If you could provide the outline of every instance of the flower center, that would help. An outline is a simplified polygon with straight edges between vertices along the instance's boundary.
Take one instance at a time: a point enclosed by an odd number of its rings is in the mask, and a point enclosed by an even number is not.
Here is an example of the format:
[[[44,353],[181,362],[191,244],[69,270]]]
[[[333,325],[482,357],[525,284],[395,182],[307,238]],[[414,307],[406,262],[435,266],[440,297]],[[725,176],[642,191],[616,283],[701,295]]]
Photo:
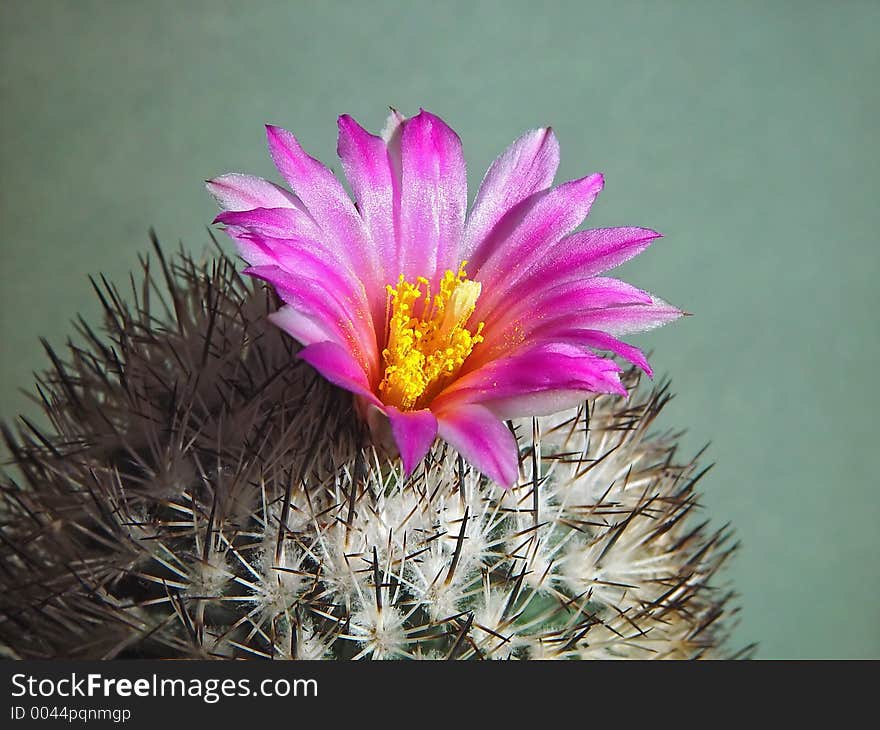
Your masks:
[[[472,331],[465,326],[473,311],[482,285],[466,278],[464,261],[456,274],[447,269],[440,283],[440,291],[432,297],[428,280],[419,276],[413,285],[401,275],[395,288],[388,284],[387,315],[388,326],[387,347],[382,352],[385,365],[384,377],[378,388],[384,402],[404,410],[413,410],[438,393],[450,378],[454,377],[476,344],[482,341],[482,321]]]

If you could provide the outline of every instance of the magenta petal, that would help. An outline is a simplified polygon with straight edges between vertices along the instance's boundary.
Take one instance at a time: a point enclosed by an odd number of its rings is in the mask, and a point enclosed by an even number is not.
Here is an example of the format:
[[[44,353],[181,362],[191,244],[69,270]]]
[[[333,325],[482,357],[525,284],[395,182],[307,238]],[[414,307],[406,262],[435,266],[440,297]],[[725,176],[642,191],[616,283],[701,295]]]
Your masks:
[[[482,259],[480,247],[492,229],[507,212],[527,197],[550,186],[559,164],[559,144],[550,128],[542,128],[528,132],[512,143],[509,148],[492,163],[482,182],[467,220],[462,258],[469,260],[475,254]]]
[[[252,234],[248,229],[228,226],[223,230],[235,243],[240,257],[248,264],[252,266],[278,266],[277,255],[264,243],[262,237]]]
[[[402,459],[406,475],[411,473],[428,452],[437,435],[438,429],[437,419],[431,411],[426,409],[416,411],[402,412],[393,406],[386,406],[385,410],[390,422],[393,436],[396,443]]]
[[[495,360],[459,378],[434,399],[431,409],[445,409],[461,403],[476,403],[500,409],[504,405],[517,404],[523,408],[515,412],[509,406],[503,409],[506,418],[547,414],[559,409],[557,405],[558,394],[566,394],[567,403],[572,393],[610,393],[626,395],[626,391],[619,379],[620,367],[610,359],[603,358],[570,344],[550,341],[538,344],[516,354]],[[553,403],[555,407],[548,409],[546,403]],[[539,400],[545,404],[538,409]]]
[[[547,307],[540,306],[531,318],[520,320],[507,320],[500,326],[487,327],[486,338],[472,353],[465,366],[475,370],[486,363],[515,354],[522,348],[530,348],[533,343],[541,341],[559,341],[576,343],[613,351],[641,367],[645,364],[633,348],[625,350],[618,346],[614,348],[599,344],[591,345],[582,340],[582,333],[588,331],[598,331],[607,336],[620,336],[648,330],[663,325],[683,316],[684,312],[658,298],[649,295],[649,302],[603,306],[569,311],[553,309],[552,303]]]
[[[399,203],[400,181],[399,174],[394,171],[385,141],[380,137],[368,133],[351,116],[343,115],[338,118],[338,136],[337,151],[361,214],[379,254],[380,259],[388,269],[385,278],[390,281],[397,275],[397,256],[396,207]]]
[[[472,355],[471,364],[481,364],[511,351],[523,343],[533,342],[532,336],[539,329],[555,323],[567,323],[572,327],[588,327],[582,324],[583,316],[612,307],[632,307],[651,304],[652,299],[650,294],[619,280],[607,277],[594,277],[562,283],[548,290],[542,289],[538,283],[532,292],[519,291],[517,298],[503,299],[503,304],[485,316],[484,341]]]
[[[503,419],[510,419],[545,416],[578,407],[592,394],[588,391],[572,389],[573,390],[552,390],[530,393],[489,401],[484,404],[496,417]]]
[[[511,274],[507,280],[507,290],[498,300],[517,301],[531,290],[550,287],[568,281],[590,277],[620,265],[643,251],[662,235],[652,230],[641,228],[611,228],[580,231],[563,238],[545,255],[517,277]]]
[[[364,313],[358,317],[358,309],[349,305],[344,290],[332,288],[332,279],[321,277],[318,269],[309,272],[312,276],[306,275],[305,262],[302,271],[294,274],[277,266],[253,266],[245,269],[244,273],[270,283],[284,302],[291,305],[299,312],[314,319],[321,328],[333,333],[336,342],[345,342],[355,358],[359,358],[366,372],[376,374],[378,367],[378,355],[375,336],[370,318]]]
[[[257,208],[301,208],[302,204],[292,193],[260,177],[236,173],[228,173],[207,181],[206,186],[209,192],[214,196],[221,208],[226,210],[239,211]]]
[[[249,255],[260,252],[260,258],[268,257],[273,265],[285,271],[289,282],[300,277],[310,278],[319,282],[343,301],[354,317],[359,317],[367,313],[365,293],[362,282],[335,256],[334,252],[317,243],[302,239],[281,239],[244,232],[235,231],[229,235],[238,243],[243,258],[250,263]]]
[[[315,242],[303,239],[278,239],[248,232],[237,228],[227,228],[226,232],[233,238],[243,259],[252,265],[245,273],[267,281],[277,287],[282,298],[310,316],[315,316],[318,311],[322,320],[330,317],[329,329],[339,330],[342,325],[349,333],[345,340],[356,343],[357,350],[371,363],[371,371],[377,364],[377,346],[373,319],[363,283],[334,252]],[[311,298],[311,303],[303,305],[303,297]]]
[[[327,167],[305,153],[292,133],[267,124],[267,135],[270,152],[276,167],[300,198],[312,217],[325,233],[332,238],[337,249],[344,253],[352,268],[365,282],[369,282],[368,292],[372,295],[372,303],[384,309],[385,295],[380,289],[381,264],[362,220],[342,185]]]
[[[527,317],[531,315],[538,319],[547,319],[555,315],[562,315],[614,306],[648,304],[652,301],[650,294],[623,281],[610,277],[595,277],[564,282],[550,288],[545,288],[542,282],[537,282],[533,290],[520,292],[521,296],[515,300],[516,306],[507,310],[515,316]]]
[[[604,184],[603,177],[597,174],[566,183],[546,192],[539,192],[524,201],[500,221],[479,251],[474,254],[469,271],[473,277],[482,283],[484,295],[478,304],[477,317],[482,319],[482,313],[490,310],[494,306],[496,297],[507,290],[507,282],[514,280],[546,255],[554,244],[583,222]],[[517,220],[516,225],[509,231],[505,219],[513,215]]]
[[[385,408],[372,391],[365,371],[357,362],[347,349],[333,342],[319,342],[306,347],[298,353],[298,357],[309,364],[317,370],[319,374],[332,383],[357,395],[364,397],[367,401],[380,408]]]
[[[325,296],[337,303],[340,311],[345,317],[353,322],[367,321],[363,331],[364,338],[374,337],[363,297],[352,282],[330,263],[322,259],[313,252],[292,247],[285,250],[276,250],[271,252],[276,258],[276,265],[248,267],[242,272],[273,284],[283,298],[285,292],[295,292],[300,281],[310,281],[326,292]]]
[[[277,238],[289,238],[297,235],[319,240],[321,236],[321,230],[306,211],[294,208],[261,208],[239,211],[228,210],[221,213],[215,218],[214,222],[238,228],[245,228],[256,233]]]
[[[460,141],[456,133],[439,118],[423,110],[418,115],[403,122],[400,143],[401,168],[400,241],[400,270],[410,281],[422,275],[435,283],[446,269],[457,269],[467,203],[466,169]]]
[[[320,342],[331,341],[344,347],[344,341],[336,331],[319,318],[301,312],[291,305],[284,305],[267,316],[268,320],[305,346],[311,345]]]
[[[554,330],[552,334],[542,333],[543,336],[562,342],[580,345],[611,352],[642,369],[649,377],[653,377],[653,371],[645,356],[640,349],[621,341],[609,334],[598,330],[576,329],[564,325],[558,330]]]
[[[347,263],[336,251],[320,242],[290,234],[290,237],[279,238],[233,226],[224,230],[236,243],[243,259],[253,265],[261,265],[266,262],[286,270],[293,277],[303,275],[317,278],[330,285],[353,306],[359,306],[366,303],[366,295],[362,281],[352,272]]]
[[[577,318],[577,326],[592,329],[599,329],[616,336],[620,336],[649,330],[664,325],[684,315],[683,311],[657,297],[652,297],[651,303],[639,306],[618,306],[587,312]]]
[[[481,472],[504,488],[512,487],[518,478],[518,451],[515,438],[505,424],[489,410],[479,405],[469,405],[465,404],[437,413],[439,435],[461,454],[463,458]]]
[[[642,252],[663,235],[653,230],[637,227],[621,227],[584,230],[574,233],[562,240],[553,250],[546,263],[540,267],[543,271],[564,270],[573,275],[584,276],[592,276],[619,266]]]

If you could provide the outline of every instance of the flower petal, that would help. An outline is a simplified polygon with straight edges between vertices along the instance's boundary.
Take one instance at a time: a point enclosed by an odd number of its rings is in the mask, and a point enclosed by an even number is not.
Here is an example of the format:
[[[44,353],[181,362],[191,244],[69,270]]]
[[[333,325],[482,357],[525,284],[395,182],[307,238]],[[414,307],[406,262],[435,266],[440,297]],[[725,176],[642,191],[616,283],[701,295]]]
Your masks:
[[[591,395],[590,391],[573,389],[567,390],[555,389],[524,394],[486,402],[484,406],[499,418],[506,419],[547,416],[567,410],[573,409],[584,403]]]
[[[302,209],[302,204],[294,194],[262,178],[238,173],[228,173],[206,181],[206,186],[209,192],[214,196],[221,208],[234,211],[241,211],[256,208],[297,208]]]
[[[328,287],[347,303],[348,307],[357,310],[353,315],[360,318],[368,314],[365,289],[362,282],[332,250],[314,241],[302,238],[277,238],[236,229],[226,230],[237,244],[242,257],[253,265],[261,265],[256,261],[252,261],[250,257],[258,258],[282,269],[292,278],[303,276],[315,279]]]
[[[553,323],[567,323],[572,327],[586,327],[582,322],[583,316],[610,307],[648,305],[653,301],[650,294],[619,280],[606,277],[594,277],[558,284],[548,290],[538,286],[531,292],[520,292],[519,299],[509,301],[503,306],[485,316],[484,341],[474,350],[469,361],[470,366],[477,366],[515,350],[524,343],[532,343],[534,334],[539,329]]]
[[[514,355],[494,360],[456,380],[434,399],[431,405],[432,410],[457,407],[462,403],[479,403],[508,418],[547,414],[559,409],[555,402],[560,394],[581,393],[613,393],[626,396],[626,391],[619,379],[620,367],[612,360],[600,357],[574,345],[550,341],[542,342]],[[553,408],[546,410],[548,401],[553,403]]]
[[[476,367],[502,353],[515,353],[518,347],[528,347],[533,342],[559,339],[571,341],[580,336],[573,332],[601,331],[606,336],[621,336],[649,330],[666,324],[684,315],[683,311],[650,294],[650,301],[642,304],[619,304],[572,312],[547,312],[524,323],[517,322],[509,323],[505,331],[494,331],[474,351],[466,364]],[[596,344],[590,346],[614,351],[642,367],[632,351],[626,354],[621,350]]]
[[[494,329],[486,335],[486,340],[477,346],[465,365],[475,369],[495,358],[516,354],[520,348],[527,348],[537,341],[555,341],[576,342],[584,340],[581,333],[598,330],[605,336],[622,336],[655,328],[666,324],[684,315],[683,311],[649,294],[650,300],[644,303],[610,305],[567,312],[563,311],[554,312],[551,307],[528,320],[508,322],[506,327]],[[643,364],[630,346],[620,343],[627,348],[626,352],[619,346],[615,348],[584,342],[587,346],[611,350],[642,368]]]
[[[244,228],[263,235],[281,238],[288,238],[298,235],[317,240],[321,240],[321,230],[306,211],[295,208],[258,208],[240,211],[227,210],[221,213],[214,219],[214,223],[218,223],[237,228]]]
[[[335,330],[327,326],[325,321],[297,310],[294,306],[286,304],[268,315],[267,319],[292,337],[304,346],[308,346],[320,342],[329,341],[344,347],[344,341]]]
[[[461,454],[464,459],[492,480],[505,488],[513,486],[518,477],[518,450],[515,438],[505,424],[489,410],[479,405],[461,405],[437,414],[439,435]]]
[[[358,310],[350,305],[341,289],[333,289],[328,277],[322,276],[319,268],[308,270],[304,259],[303,268],[295,274],[280,267],[271,265],[250,267],[244,270],[246,274],[270,283],[284,302],[291,305],[298,311],[314,319],[320,327],[334,333],[334,341],[344,342],[365,371],[373,378],[378,372],[378,354],[371,319],[365,314],[357,316]]]
[[[384,407],[372,391],[365,371],[357,362],[347,349],[333,342],[328,341],[312,344],[306,347],[298,353],[298,357],[305,361],[317,370],[319,374],[332,383],[340,387],[364,398],[370,403],[384,409]]]
[[[506,282],[514,280],[540,260],[556,242],[583,222],[603,185],[603,176],[596,174],[563,184],[547,192],[540,192],[523,201],[499,221],[469,266],[471,276],[482,283],[484,295],[478,303],[476,317],[480,319],[495,306],[496,300],[507,288]],[[513,218],[515,222],[511,231],[507,218]]]
[[[467,203],[467,187],[465,163],[458,135],[439,118],[423,110],[418,115],[403,122],[400,140],[401,170],[400,241],[400,272],[410,281],[422,275],[435,284],[446,269],[457,269]]]
[[[510,274],[506,281],[506,291],[496,299],[496,306],[504,307],[503,302],[516,302],[529,291],[541,287],[547,288],[563,282],[590,277],[620,265],[645,250],[660,234],[653,230],[641,228],[609,228],[580,231],[563,238],[529,268],[516,276]]]
[[[536,192],[546,189],[551,185],[559,164],[559,144],[550,128],[542,128],[529,131],[511,144],[492,164],[486,173],[477,194],[466,224],[462,254],[463,259],[470,260],[475,254],[480,257],[480,247],[492,229],[505,214],[524,199]]]
[[[406,475],[411,474],[415,468],[428,452],[437,435],[438,429],[437,419],[431,411],[426,409],[406,412],[402,412],[393,406],[386,406],[385,410],[390,422],[393,436],[396,443],[402,459]]]
[[[573,275],[584,277],[601,273],[621,265],[644,251],[662,234],[650,229],[638,227],[618,227],[583,230],[572,234],[561,241],[553,250],[542,270],[562,269]]]
[[[387,283],[395,280],[397,276],[397,243],[398,237],[395,224],[400,194],[400,176],[394,172],[386,143],[381,137],[370,134],[348,115],[338,117],[338,133],[337,152],[350,185],[361,216],[367,227],[385,270],[383,281]]]
[[[576,326],[602,330],[612,335],[619,336],[646,331],[664,325],[677,319],[685,314],[685,312],[657,297],[653,296],[649,304],[633,306],[614,306],[587,312],[577,317]]]
[[[267,136],[270,152],[276,167],[300,198],[312,217],[325,233],[332,238],[335,246],[350,263],[352,269],[365,283],[375,319],[384,314],[385,294],[379,281],[382,269],[374,247],[362,220],[342,185],[328,168],[305,153],[293,134],[281,128],[267,125]]]
[[[550,334],[544,333],[542,336],[551,338],[558,341],[579,345],[584,345],[592,348],[611,352],[642,369],[649,377],[653,377],[653,371],[644,354],[640,349],[619,340],[608,333],[597,330],[571,328],[564,324],[559,330],[554,331]]]

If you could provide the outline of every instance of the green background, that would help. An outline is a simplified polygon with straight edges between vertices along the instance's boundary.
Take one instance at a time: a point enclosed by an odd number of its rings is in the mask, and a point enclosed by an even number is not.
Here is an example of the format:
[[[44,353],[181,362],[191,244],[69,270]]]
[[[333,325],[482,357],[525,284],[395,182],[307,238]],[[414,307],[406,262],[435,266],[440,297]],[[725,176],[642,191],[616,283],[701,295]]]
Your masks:
[[[349,112],[373,130],[382,126],[388,104],[413,114],[421,105],[443,116],[462,136],[469,163],[472,193],[490,160],[526,128],[552,123],[562,144],[561,179],[601,170],[608,181],[590,225],[650,225],[667,235],[621,274],[697,315],[634,341],[653,350],[655,369],[671,375],[678,395],[665,415],[665,426],[686,428],[688,453],[710,440],[715,469],[703,483],[707,515],[734,524],[744,545],[729,574],[742,597],[738,642],[760,641],[759,657],[880,657],[880,570],[875,367],[880,358],[877,235],[880,2],[240,2],[6,2],[0,16],[0,219],[2,223],[2,376],[0,414],[7,418],[30,407],[18,388],[30,388],[32,370],[45,366],[37,335],[62,345],[76,311],[94,319],[98,310],[85,275],[99,270],[120,281],[146,247],[149,225],[167,241],[201,251],[214,210],[201,180],[231,169],[274,176],[263,143],[264,121],[292,128],[312,154],[334,162],[336,114]]]

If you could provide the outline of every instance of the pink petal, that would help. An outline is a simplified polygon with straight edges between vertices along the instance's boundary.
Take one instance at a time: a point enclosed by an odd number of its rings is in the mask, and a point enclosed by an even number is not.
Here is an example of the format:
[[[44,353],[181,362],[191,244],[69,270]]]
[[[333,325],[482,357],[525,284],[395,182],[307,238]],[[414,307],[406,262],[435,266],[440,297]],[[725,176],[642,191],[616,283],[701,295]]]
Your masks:
[[[403,122],[400,144],[402,183],[400,213],[400,262],[401,272],[410,280],[422,275],[435,283],[446,269],[457,269],[467,201],[466,169],[460,141],[456,133],[439,118],[422,110],[418,115]]]
[[[470,275],[483,284],[483,294],[478,303],[476,318],[483,319],[483,314],[494,307],[496,298],[506,292],[508,281],[515,281],[521,274],[543,258],[561,238],[582,223],[603,186],[603,176],[591,175],[584,178],[566,183],[548,192],[539,192],[524,201],[498,223],[468,267]],[[514,229],[508,230],[507,217],[515,219]]]
[[[545,416],[576,408],[582,404],[591,395],[591,391],[573,389],[567,390],[560,389],[535,392],[485,402],[484,406],[499,418],[504,419],[512,419],[535,416]]]
[[[650,301],[643,304],[622,304],[570,312],[552,312],[552,308],[526,321],[509,323],[504,330],[493,330],[475,350],[466,362],[465,367],[478,367],[493,358],[516,352],[518,348],[527,347],[536,341],[553,340],[577,341],[583,331],[600,331],[606,336],[622,336],[655,328],[666,324],[684,315],[683,311],[652,295]],[[622,350],[596,344],[591,346],[614,351],[642,367],[634,347],[626,353]]]
[[[358,209],[368,229],[379,255],[380,262],[385,266],[384,281],[391,282],[397,278],[397,251],[396,210],[399,206],[400,190],[400,178],[394,171],[385,141],[380,137],[369,134],[351,116],[343,115],[338,118],[338,135],[337,152],[357,203]]]
[[[572,234],[564,239],[554,248],[545,265],[540,268],[544,270],[563,269],[574,275],[585,277],[601,273],[622,264],[641,253],[663,235],[651,229],[636,227],[621,227],[584,230]]]
[[[267,316],[268,320],[288,334],[304,346],[308,346],[320,342],[329,341],[344,347],[344,341],[336,330],[328,326],[326,321],[298,310],[291,305],[284,305]]]
[[[579,316],[576,323],[578,327],[602,330],[616,336],[621,336],[649,330],[666,324],[684,315],[683,311],[657,297],[653,297],[650,304],[635,306],[625,306],[613,307],[587,312]]]
[[[206,186],[209,192],[214,196],[221,208],[235,211],[248,210],[254,208],[302,208],[301,202],[290,192],[260,177],[236,173],[228,173],[207,181]]]
[[[518,276],[510,274],[506,280],[507,291],[495,301],[517,301],[528,291],[542,287],[548,288],[562,282],[589,277],[620,265],[645,250],[660,234],[649,229],[639,228],[611,228],[580,231],[563,238],[544,256]]]
[[[344,254],[352,269],[365,283],[376,319],[384,315],[385,293],[381,288],[381,264],[363,222],[343,187],[330,170],[321,163],[305,153],[292,133],[267,124],[267,135],[270,152],[276,167],[300,198],[311,215],[327,236],[332,237],[335,248]]]
[[[432,410],[443,410],[461,403],[479,403],[509,417],[545,415],[559,409],[545,410],[547,401],[556,401],[558,394],[587,393],[611,393],[627,395],[619,379],[620,367],[610,359],[603,358],[570,344],[555,342],[542,342],[514,355],[498,359],[460,377],[435,398],[431,405]],[[511,408],[512,404],[527,405],[521,411]],[[532,410],[539,403],[542,410]]]
[[[539,287],[530,292],[519,292],[519,299],[506,301],[485,318],[484,340],[472,354],[469,363],[473,365],[479,365],[508,353],[523,343],[532,342],[534,332],[550,323],[566,322],[573,327],[583,327],[582,318],[585,314],[611,307],[647,305],[652,301],[651,295],[624,282],[612,278],[593,277],[583,280],[577,280],[557,285],[547,291]]]
[[[462,258],[469,260],[476,254],[478,258],[482,258],[480,247],[492,229],[507,212],[533,193],[546,189],[551,185],[559,163],[559,145],[550,127],[529,131],[512,143],[509,148],[492,163],[481,184],[466,224]]]
[[[438,427],[437,419],[431,411],[426,409],[416,411],[402,412],[393,406],[386,406],[385,410],[390,422],[393,436],[399,450],[403,463],[406,475],[411,474],[415,468],[428,452],[437,435]]]
[[[461,454],[464,459],[492,480],[505,488],[513,486],[518,477],[518,450],[515,438],[505,424],[489,410],[479,405],[462,405],[437,413],[439,435]]]
[[[365,312],[358,316],[358,311],[344,297],[340,299],[340,290],[332,288],[332,282],[313,271],[308,271],[314,276],[307,276],[304,263],[303,270],[294,275],[279,266],[255,266],[245,269],[244,273],[267,282],[273,286],[283,301],[291,305],[299,312],[314,319],[319,327],[333,333],[335,342],[345,342],[355,358],[359,359],[364,370],[374,376],[378,371],[378,355],[375,335],[372,329],[372,321]]]
[[[261,234],[278,238],[288,238],[298,235],[317,240],[321,240],[321,230],[306,211],[294,208],[261,208],[239,211],[224,211],[215,218],[214,222],[238,228],[244,228]]]
[[[291,234],[287,237],[280,238],[256,232],[251,229],[230,226],[224,230],[235,242],[243,259],[253,265],[271,264],[286,270],[293,277],[300,275],[312,276],[301,269],[304,265],[309,272],[319,269],[317,277],[334,283],[334,288],[353,306],[366,306],[366,292],[362,281],[349,267],[348,262],[341,257],[337,251],[317,241]]]
[[[290,278],[305,277],[314,279],[326,286],[351,309],[357,309],[353,313],[357,318],[369,313],[366,302],[366,293],[362,282],[333,251],[311,240],[299,238],[279,238],[233,229],[229,234],[238,245],[242,258],[256,266],[260,265],[249,257],[254,257],[285,270]]]
[[[385,408],[372,391],[366,374],[363,369],[345,348],[333,342],[328,341],[311,344],[299,352],[298,357],[308,363],[317,370],[319,374],[332,383],[340,387],[364,398],[370,403],[380,408]]]
[[[646,358],[640,349],[619,340],[607,333],[598,330],[580,329],[571,328],[564,323],[558,330],[542,333],[543,337],[554,340],[611,352],[642,369],[649,377],[653,377],[653,372]]]
[[[228,226],[223,230],[235,243],[240,257],[251,266],[278,266],[277,255],[266,245],[261,237],[253,234],[248,229]]]
[[[295,290],[300,280],[313,282],[327,292],[326,296],[339,304],[340,310],[348,312],[348,318],[359,322],[369,314],[357,289],[353,288],[354,284],[313,252],[295,248],[289,248],[282,251],[272,251],[276,263],[269,266],[252,266],[244,269],[244,273],[269,282],[279,289]],[[376,338],[371,329],[365,331],[365,336]]]

